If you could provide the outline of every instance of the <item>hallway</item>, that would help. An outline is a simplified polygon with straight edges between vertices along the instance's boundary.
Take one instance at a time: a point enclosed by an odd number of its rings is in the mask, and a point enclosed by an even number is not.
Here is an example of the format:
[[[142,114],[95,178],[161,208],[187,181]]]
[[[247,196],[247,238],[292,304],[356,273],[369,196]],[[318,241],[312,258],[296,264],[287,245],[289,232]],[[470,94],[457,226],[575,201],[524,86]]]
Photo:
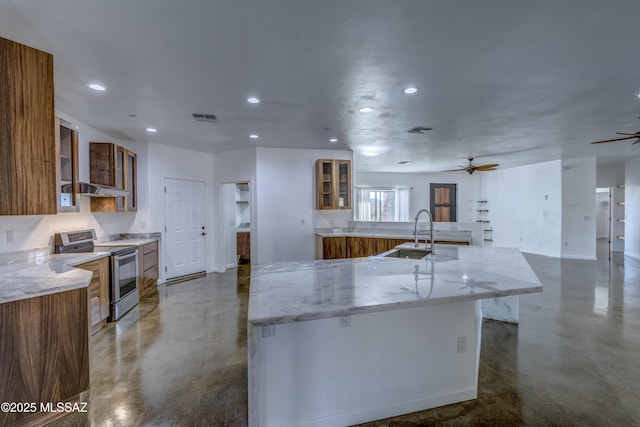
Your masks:
[[[365,426],[472,425],[640,425],[640,362],[637,356],[640,352],[640,262],[616,253],[609,269],[606,254],[598,243],[599,261],[563,260],[528,254],[524,255],[545,286],[544,292],[520,297],[520,326],[484,320],[479,379],[479,395],[477,400],[372,423]],[[135,425],[226,426],[245,426],[247,417],[246,362],[246,321],[249,265],[240,265],[238,269],[170,286],[159,286],[159,292],[143,300],[141,305],[116,324],[111,324],[93,337],[93,360],[88,414],[72,414],[51,425],[58,426],[131,426]]]

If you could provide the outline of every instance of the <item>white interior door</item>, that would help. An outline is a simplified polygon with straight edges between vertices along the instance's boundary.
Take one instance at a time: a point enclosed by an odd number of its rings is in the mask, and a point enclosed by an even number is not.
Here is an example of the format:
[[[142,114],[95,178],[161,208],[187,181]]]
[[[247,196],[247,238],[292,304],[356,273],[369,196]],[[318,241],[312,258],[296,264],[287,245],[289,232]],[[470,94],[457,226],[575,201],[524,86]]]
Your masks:
[[[171,279],[205,271],[206,232],[205,223],[205,186],[204,182],[170,179],[166,178],[165,183],[165,207],[166,273],[167,279]]]

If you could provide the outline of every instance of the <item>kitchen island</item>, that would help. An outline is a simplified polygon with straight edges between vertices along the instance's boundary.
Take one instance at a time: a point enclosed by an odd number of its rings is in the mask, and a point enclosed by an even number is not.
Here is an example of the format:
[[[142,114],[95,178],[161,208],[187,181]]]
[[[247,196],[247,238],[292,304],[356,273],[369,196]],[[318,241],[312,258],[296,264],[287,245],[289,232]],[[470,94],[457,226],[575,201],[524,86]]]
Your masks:
[[[476,398],[482,319],[480,300],[542,291],[541,283],[517,248],[444,247],[436,246],[436,253],[422,260],[396,259],[376,257],[326,261],[280,263],[258,266],[252,271],[248,318],[249,422],[251,426],[336,426],[360,423]]]
[[[0,425],[41,425],[65,414],[64,412],[43,411],[41,405],[78,402],[82,393],[89,388],[90,356],[90,320],[89,289],[92,279],[92,273],[74,266],[108,257],[109,253],[95,252],[80,254],[49,254],[41,253],[32,257],[0,263],[0,336],[2,340],[0,352],[0,401],[10,403],[0,414]]]

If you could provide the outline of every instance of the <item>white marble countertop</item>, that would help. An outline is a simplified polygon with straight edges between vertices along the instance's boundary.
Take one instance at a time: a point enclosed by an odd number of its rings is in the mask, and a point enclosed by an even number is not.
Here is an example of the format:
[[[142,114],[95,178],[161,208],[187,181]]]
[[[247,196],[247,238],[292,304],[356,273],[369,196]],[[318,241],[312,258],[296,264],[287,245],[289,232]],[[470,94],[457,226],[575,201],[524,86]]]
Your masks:
[[[95,246],[135,246],[137,247],[141,246],[158,241],[158,238],[146,238],[144,239],[121,239],[96,243],[95,242]]]
[[[90,253],[64,254],[53,254],[34,257],[27,260],[8,263],[0,265],[0,303],[10,302],[86,287],[91,283],[92,273],[86,270],[75,268],[74,266],[105,257],[110,256],[109,252],[92,252]]]
[[[519,250],[514,248],[436,245],[436,254],[424,260],[394,259],[377,257],[299,262],[289,262],[259,265],[252,268],[248,320],[253,325],[276,324],[381,311],[538,292],[542,291],[541,283]]]
[[[414,239],[413,229],[383,228],[321,228],[315,230],[315,234],[321,237],[359,237],[382,238]],[[468,230],[434,230],[434,235],[437,240],[446,241],[450,241],[471,242],[472,238],[472,232]],[[430,236],[429,229],[418,228],[419,240],[422,241]]]

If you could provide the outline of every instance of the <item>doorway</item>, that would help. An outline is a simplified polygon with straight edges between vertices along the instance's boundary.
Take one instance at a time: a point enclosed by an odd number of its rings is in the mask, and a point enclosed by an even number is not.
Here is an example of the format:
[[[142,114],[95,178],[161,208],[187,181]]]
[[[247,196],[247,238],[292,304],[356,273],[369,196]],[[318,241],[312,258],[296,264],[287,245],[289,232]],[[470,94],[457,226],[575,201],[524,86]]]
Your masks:
[[[165,201],[164,205],[165,211],[165,264],[166,280],[174,282],[179,281],[183,278],[188,278],[206,274],[206,231],[205,182],[165,178]]]
[[[596,188],[595,208],[596,214],[596,252],[598,258],[610,258],[611,246],[611,242],[612,222],[611,224],[612,212],[611,204],[612,198],[611,188]]]
[[[225,268],[231,268],[235,267],[239,264],[249,264],[251,257],[251,195],[250,180],[227,183],[222,185],[222,211],[224,228],[223,232],[224,242],[224,258]]]
[[[434,222],[457,222],[457,184],[444,184],[430,183],[430,209]]]

